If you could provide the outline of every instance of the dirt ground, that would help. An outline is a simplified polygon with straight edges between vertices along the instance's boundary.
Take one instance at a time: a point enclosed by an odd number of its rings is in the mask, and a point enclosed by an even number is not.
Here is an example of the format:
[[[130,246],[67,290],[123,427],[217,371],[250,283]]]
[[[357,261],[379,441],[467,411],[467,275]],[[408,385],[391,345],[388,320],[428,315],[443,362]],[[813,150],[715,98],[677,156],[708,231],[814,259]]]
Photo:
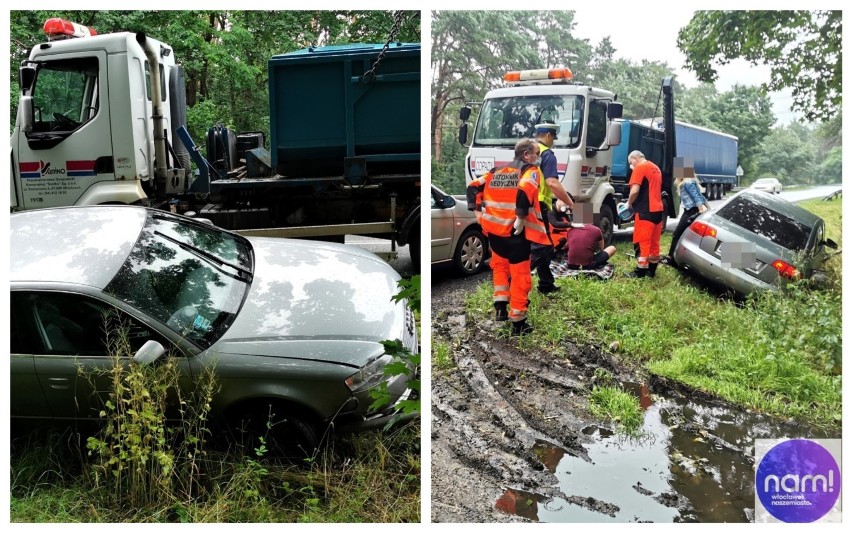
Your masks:
[[[603,367],[620,378],[630,379],[617,369],[609,355],[594,346],[565,345],[569,357],[565,359],[534,351],[519,352],[516,340],[507,338],[497,323],[489,320],[479,324],[468,324],[464,312],[464,295],[487,277],[487,273],[467,280],[450,280],[433,287],[432,300],[433,343],[439,341],[451,344],[456,367],[449,371],[432,371],[432,522],[512,522],[524,519],[496,510],[495,503],[509,487],[520,493],[527,492],[568,501],[595,511],[610,514],[607,503],[580,495],[564,494],[559,488],[553,471],[559,458],[535,452],[537,445],[553,454],[569,453],[579,457],[585,456],[583,429],[597,422],[589,416],[586,399],[597,367]]]
[[[754,440],[790,436],[839,438],[839,434],[821,435],[793,420],[783,421],[727,404],[710,396],[624,366],[605,347],[576,345],[566,340],[559,355],[531,350],[519,351],[517,339],[509,338],[506,324],[487,319],[474,323],[465,316],[464,299],[478,284],[490,279],[488,272],[462,280],[432,275],[432,342],[452,346],[453,367],[447,371],[433,367],[431,401],[432,522],[599,521],[668,521],[745,522],[754,521]],[[654,405],[645,413],[656,413],[657,448],[664,458],[654,464],[626,463],[613,475],[611,471],[590,475],[600,487],[576,487],[565,483],[566,467],[559,462],[567,458],[575,471],[587,469],[576,460],[600,468],[601,456],[590,458],[613,433],[611,425],[591,416],[587,400],[602,368],[624,385],[641,384],[640,405],[646,397]],[[630,459],[629,451],[608,449],[602,463]],[[571,515],[552,514],[557,505]],[[616,485],[611,477],[624,478]]]

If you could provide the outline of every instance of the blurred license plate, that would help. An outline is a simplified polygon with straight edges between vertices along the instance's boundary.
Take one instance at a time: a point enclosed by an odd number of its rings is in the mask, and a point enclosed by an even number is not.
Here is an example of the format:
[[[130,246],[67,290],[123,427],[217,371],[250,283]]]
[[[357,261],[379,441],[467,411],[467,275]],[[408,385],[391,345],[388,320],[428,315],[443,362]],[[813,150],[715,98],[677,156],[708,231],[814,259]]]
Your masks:
[[[719,248],[721,263],[723,268],[755,268],[757,263],[756,252],[756,245],[751,242],[723,242]]]

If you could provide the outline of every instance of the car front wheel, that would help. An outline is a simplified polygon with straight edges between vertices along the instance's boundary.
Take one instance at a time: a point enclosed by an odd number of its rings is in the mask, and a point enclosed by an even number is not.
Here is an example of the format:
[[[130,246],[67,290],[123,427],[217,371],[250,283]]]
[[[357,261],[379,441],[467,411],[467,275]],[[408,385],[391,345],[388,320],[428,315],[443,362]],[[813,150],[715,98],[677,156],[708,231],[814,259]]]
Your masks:
[[[286,404],[273,400],[266,401],[257,400],[233,409],[225,422],[234,442],[251,450],[263,444],[277,458],[298,462],[314,455],[320,444],[315,425],[309,422],[309,418],[300,410]]]
[[[484,234],[476,228],[468,228],[461,237],[456,247],[453,258],[453,262],[457,271],[464,275],[472,275],[478,273],[484,268],[487,255],[487,245]]]

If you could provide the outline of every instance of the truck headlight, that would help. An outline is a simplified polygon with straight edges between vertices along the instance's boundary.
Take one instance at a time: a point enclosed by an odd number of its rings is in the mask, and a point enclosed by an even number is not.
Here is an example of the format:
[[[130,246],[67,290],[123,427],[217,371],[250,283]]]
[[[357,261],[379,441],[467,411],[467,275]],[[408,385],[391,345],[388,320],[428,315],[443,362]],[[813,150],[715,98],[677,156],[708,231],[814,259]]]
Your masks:
[[[387,364],[391,360],[391,356],[384,354],[361,368],[354,374],[345,380],[345,383],[352,393],[358,392],[372,388],[378,385],[384,378],[384,369]]]

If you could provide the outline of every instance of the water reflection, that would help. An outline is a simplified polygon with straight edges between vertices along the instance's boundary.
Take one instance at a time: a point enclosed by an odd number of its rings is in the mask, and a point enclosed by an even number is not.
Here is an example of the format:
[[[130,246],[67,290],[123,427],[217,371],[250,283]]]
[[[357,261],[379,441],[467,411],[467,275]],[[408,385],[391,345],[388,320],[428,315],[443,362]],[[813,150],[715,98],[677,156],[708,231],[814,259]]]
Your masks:
[[[586,461],[544,441],[536,441],[532,451],[557,478],[560,490],[569,499],[549,498],[516,490],[507,491],[501,498],[498,509],[541,522],[630,522],[643,521],[666,522],[747,522],[753,520],[754,494],[753,444],[756,438],[838,438],[839,434],[782,422],[759,414],[693,401],[650,394],[647,385],[626,383],[624,388],[637,394],[645,411],[642,438],[628,438],[595,425],[587,426],[581,432],[593,442],[585,445],[590,461]],[[590,497],[597,505],[577,505]]]

